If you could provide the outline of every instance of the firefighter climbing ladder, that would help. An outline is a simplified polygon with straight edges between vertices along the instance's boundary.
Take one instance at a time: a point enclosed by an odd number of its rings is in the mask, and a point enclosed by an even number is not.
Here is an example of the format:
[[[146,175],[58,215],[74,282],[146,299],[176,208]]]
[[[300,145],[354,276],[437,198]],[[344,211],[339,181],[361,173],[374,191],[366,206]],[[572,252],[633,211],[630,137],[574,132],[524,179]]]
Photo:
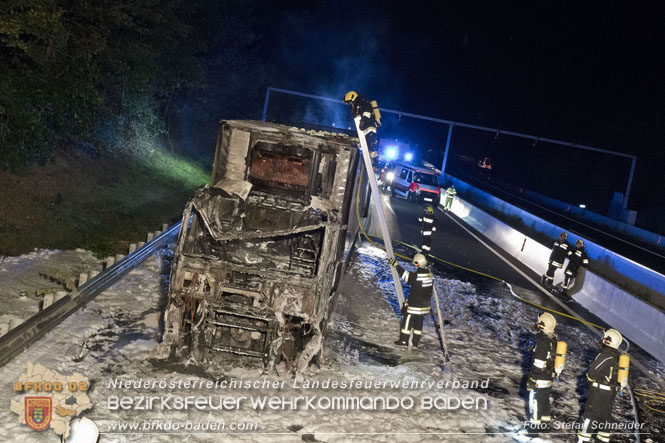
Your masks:
[[[377,216],[384,241],[387,257],[395,259],[390,234],[386,223],[381,200],[381,196],[373,169],[369,152],[366,140],[364,133],[359,129],[360,117],[355,117],[354,121],[360,142],[362,150],[363,159],[369,182],[373,201],[374,201]],[[404,296],[400,280],[396,269],[391,266],[391,273],[400,307],[404,306]]]

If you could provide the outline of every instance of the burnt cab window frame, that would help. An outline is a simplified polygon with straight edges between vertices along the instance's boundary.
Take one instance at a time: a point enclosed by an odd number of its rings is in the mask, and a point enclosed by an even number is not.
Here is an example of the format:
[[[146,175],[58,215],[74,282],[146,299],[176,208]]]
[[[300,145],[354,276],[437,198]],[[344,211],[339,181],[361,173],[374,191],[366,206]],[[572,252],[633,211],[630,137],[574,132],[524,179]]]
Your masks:
[[[300,200],[305,202],[309,202],[312,195],[317,195],[314,191],[317,184],[317,177],[320,161],[320,152],[316,149],[311,149],[298,145],[291,145],[263,140],[256,140],[251,144],[251,148],[249,154],[250,163],[246,172],[246,180],[253,184],[253,189],[266,193],[286,196]],[[306,158],[310,160],[308,179],[308,183],[303,194],[299,193],[290,192],[284,189],[276,188],[254,183],[251,176],[252,167],[255,159],[255,152],[257,149],[262,151],[275,152],[289,152],[289,155]]]

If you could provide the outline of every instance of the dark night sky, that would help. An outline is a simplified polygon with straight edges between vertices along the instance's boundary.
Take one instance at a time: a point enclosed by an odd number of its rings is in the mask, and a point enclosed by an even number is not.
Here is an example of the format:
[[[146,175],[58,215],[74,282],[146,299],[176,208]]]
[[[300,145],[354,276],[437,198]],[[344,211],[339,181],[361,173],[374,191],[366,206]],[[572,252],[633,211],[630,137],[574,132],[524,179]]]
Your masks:
[[[661,65],[665,60],[665,13],[659,3],[579,2],[385,2],[332,2],[290,1],[257,3],[257,32],[262,35],[261,52],[270,67],[269,85],[341,98],[349,88],[375,99],[384,107],[474,124],[522,132],[639,155],[630,208],[641,210],[657,201],[665,204],[661,173],[665,160],[660,148],[665,135],[665,76]],[[539,144],[536,148],[510,140],[495,143],[491,135],[482,140],[465,139],[461,133],[452,151],[478,157],[490,154],[509,176],[519,176],[526,182],[545,175],[532,169],[551,166],[550,182],[561,183],[562,195],[552,197],[573,199],[568,193],[581,186],[601,189],[611,195],[611,190],[624,191],[628,165],[603,156],[594,157],[578,151]],[[423,146],[441,144],[446,128],[403,126],[392,127],[409,133],[403,136]],[[553,167],[550,159],[557,159],[559,167]],[[614,179],[600,184],[604,176]]]

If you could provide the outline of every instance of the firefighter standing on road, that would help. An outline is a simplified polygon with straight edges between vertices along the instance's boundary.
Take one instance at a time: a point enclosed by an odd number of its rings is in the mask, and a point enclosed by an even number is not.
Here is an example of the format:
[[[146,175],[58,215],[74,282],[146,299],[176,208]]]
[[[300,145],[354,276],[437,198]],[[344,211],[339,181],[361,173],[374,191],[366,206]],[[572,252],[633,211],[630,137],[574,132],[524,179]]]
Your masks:
[[[445,192],[445,201],[444,210],[448,211],[449,209],[450,211],[455,195],[456,197],[456,190],[452,184]]]
[[[410,285],[410,293],[408,299],[404,304],[402,308],[402,317],[399,339],[394,343],[399,346],[408,346],[408,341],[412,330],[413,333],[412,345],[416,348],[421,338],[424,316],[429,313],[434,280],[433,276],[427,266],[427,261],[424,255],[420,254],[416,254],[413,258],[413,263],[417,269],[416,272],[405,271],[397,262],[393,257],[389,261],[390,265],[396,268],[401,279]]]
[[[581,428],[578,432],[578,443],[589,442],[595,433],[596,439],[602,442],[610,442],[610,432],[605,432],[610,429],[612,419],[611,414],[616,392],[623,387],[623,383],[627,384],[627,380],[620,384],[617,380],[617,373],[619,369],[619,361],[620,353],[618,349],[623,339],[620,333],[613,329],[607,329],[600,343],[600,352],[590,366],[586,376],[588,381],[587,398],[585,408],[581,418]]]
[[[537,429],[543,429],[543,425],[548,426],[551,420],[550,394],[553,380],[556,374],[557,378],[563,369],[563,365],[555,368],[555,357],[557,346],[557,339],[554,333],[556,319],[552,314],[545,312],[538,316],[538,321],[534,327],[538,332],[536,338],[536,343],[533,353],[532,365],[527,382],[527,390],[529,394],[529,421],[533,434],[537,434]]]
[[[422,227],[421,232],[422,236],[421,249],[423,254],[426,255],[430,254],[433,234],[434,231],[436,231],[436,226],[434,226],[435,219],[434,216],[434,210],[432,206],[426,206],[424,211],[424,215],[418,218],[418,221],[422,223]]]
[[[371,159],[378,157],[377,150],[378,139],[377,136],[377,128],[381,126],[379,109],[375,101],[371,101],[359,96],[357,92],[353,91],[346,92],[344,100],[350,107],[351,112],[354,118],[360,116],[361,119],[359,125],[360,130],[364,132],[367,142]]]
[[[564,282],[561,288],[563,293],[567,295],[568,290],[572,285],[577,276],[580,267],[588,265],[589,261],[588,256],[585,250],[584,242],[581,238],[576,241],[575,249],[568,252],[568,257],[569,261],[566,267],[565,272]]]
[[[553,287],[554,275],[556,269],[562,268],[564,261],[570,250],[570,246],[567,240],[568,235],[566,232],[562,232],[558,240],[554,244],[548,263],[548,269],[545,275],[542,275],[541,282],[548,287]]]

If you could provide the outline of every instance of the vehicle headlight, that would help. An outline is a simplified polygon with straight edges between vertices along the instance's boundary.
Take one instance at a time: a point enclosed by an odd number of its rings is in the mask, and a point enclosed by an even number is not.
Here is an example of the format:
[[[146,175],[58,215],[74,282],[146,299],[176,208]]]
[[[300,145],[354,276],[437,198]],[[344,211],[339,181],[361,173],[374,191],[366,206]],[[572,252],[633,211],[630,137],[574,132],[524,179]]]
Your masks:
[[[392,181],[394,178],[394,174],[393,172],[389,172],[386,174],[386,178],[388,181]]]

